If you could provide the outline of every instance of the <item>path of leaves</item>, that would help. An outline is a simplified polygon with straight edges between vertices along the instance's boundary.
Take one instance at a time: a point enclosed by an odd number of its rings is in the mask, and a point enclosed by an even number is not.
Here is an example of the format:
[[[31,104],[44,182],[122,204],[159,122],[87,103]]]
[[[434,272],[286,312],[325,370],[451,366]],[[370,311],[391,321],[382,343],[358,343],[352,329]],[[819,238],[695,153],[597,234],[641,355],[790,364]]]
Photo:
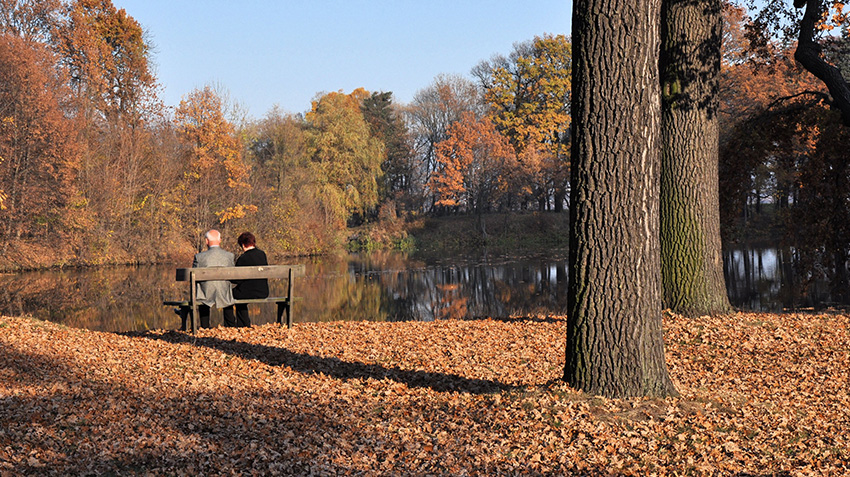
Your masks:
[[[561,383],[566,325],[562,317],[392,323],[348,322],[297,325],[290,330],[269,325],[245,329],[204,329],[195,340],[181,332],[150,332],[122,335],[78,330],[25,318],[0,317],[0,475],[37,474],[263,475],[278,474],[424,475],[572,474],[591,475],[850,475],[850,317],[843,315],[737,314],[716,318],[664,317],[668,362],[681,398],[612,400],[584,395]]]

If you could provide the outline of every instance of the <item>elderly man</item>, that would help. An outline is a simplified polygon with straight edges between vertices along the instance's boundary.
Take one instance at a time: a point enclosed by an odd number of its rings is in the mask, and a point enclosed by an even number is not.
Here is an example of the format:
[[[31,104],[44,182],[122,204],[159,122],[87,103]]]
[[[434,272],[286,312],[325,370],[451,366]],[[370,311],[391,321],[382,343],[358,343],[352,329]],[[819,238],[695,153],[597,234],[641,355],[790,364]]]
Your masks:
[[[206,281],[197,283],[198,311],[201,327],[210,328],[210,307],[214,306],[223,310],[224,326],[229,327],[236,327],[236,322],[233,305],[234,301],[231,284],[229,281]],[[193,267],[234,267],[234,254],[225,250],[220,247],[221,239],[220,232],[213,229],[205,233],[205,242],[208,248],[206,251],[198,253],[194,256]]]

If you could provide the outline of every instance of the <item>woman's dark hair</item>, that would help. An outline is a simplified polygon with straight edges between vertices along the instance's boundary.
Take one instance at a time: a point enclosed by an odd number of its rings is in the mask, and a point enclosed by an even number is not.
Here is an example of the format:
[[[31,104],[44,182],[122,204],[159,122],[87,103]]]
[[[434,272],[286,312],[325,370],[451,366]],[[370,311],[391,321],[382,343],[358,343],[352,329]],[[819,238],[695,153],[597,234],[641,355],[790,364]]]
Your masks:
[[[252,233],[248,232],[244,232],[238,237],[237,241],[240,246],[250,247],[256,245],[256,241],[255,237]]]

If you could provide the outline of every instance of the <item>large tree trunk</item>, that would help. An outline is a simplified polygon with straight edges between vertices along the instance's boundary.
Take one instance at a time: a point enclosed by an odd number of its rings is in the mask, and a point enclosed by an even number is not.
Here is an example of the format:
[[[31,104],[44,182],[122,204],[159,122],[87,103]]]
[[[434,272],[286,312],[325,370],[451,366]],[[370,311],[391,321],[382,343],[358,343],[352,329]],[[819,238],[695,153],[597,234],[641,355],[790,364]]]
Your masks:
[[[575,0],[573,12],[573,136],[571,184],[568,320],[565,379],[570,385],[585,392],[613,397],[642,396],[663,396],[676,394],[664,360],[662,329],[659,237],[660,95],[658,64],[660,0]]]
[[[661,34],[662,128],[661,205],[661,257],[664,306],[678,313],[689,316],[722,314],[731,311],[724,280],[720,234],[718,161],[719,157],[719,130],[717,112],[718,80],[720,69],[721,23],[721,0],[664,0],[662,8]]]

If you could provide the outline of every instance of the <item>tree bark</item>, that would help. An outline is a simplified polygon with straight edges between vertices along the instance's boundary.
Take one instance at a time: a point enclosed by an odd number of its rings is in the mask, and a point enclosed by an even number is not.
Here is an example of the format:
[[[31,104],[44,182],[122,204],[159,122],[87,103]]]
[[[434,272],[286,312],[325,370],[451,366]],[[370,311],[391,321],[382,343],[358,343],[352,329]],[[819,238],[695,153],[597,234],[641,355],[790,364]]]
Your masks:
[[[661,259],[663,298],[664,306],[686,316],[713,315],[731,312],[724,279],[720,234],[719,193],[719,132],[717,95],[721,53],[721,0],[664,0],[662,7],[661,34],[662,141],[661,180]]]
[[[662,331],[659,228],[660,90],[658,67],[660,0],[575,0],[573,12],[573,138],[571,179],[568,320],[565,379],[570,385],[585,392],[613,397],[675,395],[665,362]]]

